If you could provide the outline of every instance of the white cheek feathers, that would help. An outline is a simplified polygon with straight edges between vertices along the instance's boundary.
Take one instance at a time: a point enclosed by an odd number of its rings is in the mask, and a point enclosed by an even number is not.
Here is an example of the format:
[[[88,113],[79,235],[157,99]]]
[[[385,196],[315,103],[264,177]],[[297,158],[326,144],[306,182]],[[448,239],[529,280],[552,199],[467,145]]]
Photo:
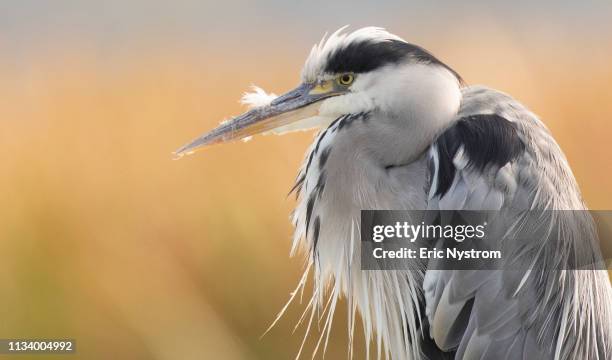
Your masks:
[[[399,66],[387,66],[370,73],[358,74],[350,93],[324,100],[319,111],[319,116],[330,117],[336,117],[347,114],[355,114],[374,110],[402,119],[408,124],[419,126],[418,122],[428,122],[428,126],[438,127],[451,120],[458,110],[461,98],[461,94],[457,78],[445,68],[429,64],[416,64],[412,63]]]
[[[349,93],[342,95],[329,98],[323,101],[319,110],[319,115],[323,117],[337,118],[342,115],[349,114],[355,114],[370,111],[374,109],[374,103],[371,97],[367,93],[361,92],[356,93]]]
[[[444,67],[427,64],[407,64],[400,67],[388,66],[370,74],[365,75],[361,85],[373,100],[375,107],[385,113],[396,115],[410,119],[420,119],[437,122],[447,120],[457,112],[460,104],[461,94],[457,78]]]

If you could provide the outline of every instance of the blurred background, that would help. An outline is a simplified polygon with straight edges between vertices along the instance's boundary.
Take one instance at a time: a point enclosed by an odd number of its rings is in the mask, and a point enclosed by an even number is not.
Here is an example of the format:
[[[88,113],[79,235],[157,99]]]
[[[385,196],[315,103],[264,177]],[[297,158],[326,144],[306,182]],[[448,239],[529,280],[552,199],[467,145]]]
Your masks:
[[[0,337],[76,338],[78,353],[63,358],[104,359],[282,359],[295,357],[304,329],[290,334],[304,306],[295,305],[269,334],[259,339],[289,297],[301,274],[303,259],[288,257],[292,229],[288,218],[295,199],[286,197],[313,133],[299,133],[216,147],[175,162],[170,152],[224,119],[243,110],[236,100],[253,83],[277,94],[297,84],[300,68],[312,44],[343,25],[378,25],[428,49],[460,73],[471,84],[486,84],[510,93],[542,117],[566,153],[588,204],[595,209],[612,209],[612,164],[608,142],[612,128],[612,1],[574,1],[457,2],[453,1],[222,1],[78,1],[0,0],[0,299]],[[327,358],[346,358],[347,342],[343,312],[339,311],[335,323]],[[356,358],[361,358],[363,343],[356,348]],[[308,359],[313,345],[308,343],[304,355]]]

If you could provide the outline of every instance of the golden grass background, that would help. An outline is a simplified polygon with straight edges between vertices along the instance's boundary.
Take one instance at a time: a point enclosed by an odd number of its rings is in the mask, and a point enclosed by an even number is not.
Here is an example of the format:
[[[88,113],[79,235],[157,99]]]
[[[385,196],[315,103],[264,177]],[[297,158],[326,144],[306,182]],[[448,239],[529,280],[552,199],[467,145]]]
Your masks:
[[[252,82],[278,93],[295,85],[306,48],[285,45],[292,40],[281,36],[264,47],[245,51],[205,44],[198,50],[188,46],[162,46],[157,50],[127,52],[107,60],[85,45],[73,42],[59,45],[17,66],[6,63],[0,70],[0,279],[0,337],[76,338],[78,359],[290,359],[297,353],[303,330],[290,334],[304,306],[295,305],[267,336],[259,338],[286,301],[301,274],[302,258],[288,259],[291,229],[288,218],[295,200],[286,197],[312,134],[303,133],[277,137],[258,137],[250,142],[219,146],[175,162],[170,152],[226,117],[243,111],[236,101]],[[497,33],[474,32],[460,43],[433,36],[423,44],[461,73],[469,83],[483,83],[511,93],[543,118],[568,156],[589,205],[597,210],[612,208],[612,163],[610,159],[612,46],[582,41],[579,49],[564,42],[524,41]],[[329,359],[346,358],[344,311],[339,310],[327,355]]]

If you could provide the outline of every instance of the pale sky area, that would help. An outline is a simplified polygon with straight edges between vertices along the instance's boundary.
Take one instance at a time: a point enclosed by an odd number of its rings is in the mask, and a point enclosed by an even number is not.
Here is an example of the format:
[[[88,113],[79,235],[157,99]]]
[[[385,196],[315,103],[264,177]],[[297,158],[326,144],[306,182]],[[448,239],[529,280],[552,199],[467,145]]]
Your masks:
[[[29,0],[12,1],[2,0],[0,4],[0,44],[6,55],[23,56],[38,48],[49,49],[66,41],[89,44],[104,51],[120,52],[133,46],[153,46],[157,43],[188,43],[225,42],[239,47],[247,35],[260,42],[281,32],[298,42],[311,43],[326,31],[332,31],[345,24],[354,26],[373,25],[383,26],[391,30],[400,27],[409,41],[413,35],[417,39],[435,33],[439,36],[454,34],[466,27],[478,27],[480,23],[493,23],[513,34],[526,37],[543,33],[547,36],[568,36],[579,33],[580,38],[607,40],[612,30],[612,0],[579,1],[510,1],[502,2],[480,1],[465,2],[453,1],[291,1],[271,0],[254,2],[244,1],[174,1],[142,0],[122,1],[118,0],[92,1],[59,0],[51,1]]]

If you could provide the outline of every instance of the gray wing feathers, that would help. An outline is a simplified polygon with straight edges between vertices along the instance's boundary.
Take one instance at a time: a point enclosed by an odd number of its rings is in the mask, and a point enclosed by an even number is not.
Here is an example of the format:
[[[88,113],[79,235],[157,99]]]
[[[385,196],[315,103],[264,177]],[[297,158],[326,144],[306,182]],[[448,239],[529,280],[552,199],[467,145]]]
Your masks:
[[[535,262],[532,271],[474,271],[427,270],[424,280],[425,313],[430,325],[430,334],[442,351],[456,350],[456,359],[608,359],[611,355],[612,291],[605,271],[587,270],[547,271],[560,262],[572,260],[558,254],[571,254],[578,251],[581,234],[590,234],[593,225],[590,219],[579,219],[556,216],[541,217],[538,224],[526,224],[517,212],[516,218],[508,224],[500,224],[500,231],[518,233],[540,229],[538,242],[512,244],[511,256]],[[524,146],[520,152],[492,152],[494,158],[487,160],[486,155],[469,153],[469,145],[452,138],[434,144],[431,149],[432,175],[428,209],[473,210],[585,209],[577,186],[563,154],[542,123],[530,112],[506,95],[481,87],[465,89],[460,117],[483,113],[498,114],[511,123]],[[557,235],[564,240],[554,244],[552,235]],[[499,141],[509,147],[507,138]],[[449,153],[451,148],[451,159],[444,159]],[[454,136],[462,132],[449,132]]]

